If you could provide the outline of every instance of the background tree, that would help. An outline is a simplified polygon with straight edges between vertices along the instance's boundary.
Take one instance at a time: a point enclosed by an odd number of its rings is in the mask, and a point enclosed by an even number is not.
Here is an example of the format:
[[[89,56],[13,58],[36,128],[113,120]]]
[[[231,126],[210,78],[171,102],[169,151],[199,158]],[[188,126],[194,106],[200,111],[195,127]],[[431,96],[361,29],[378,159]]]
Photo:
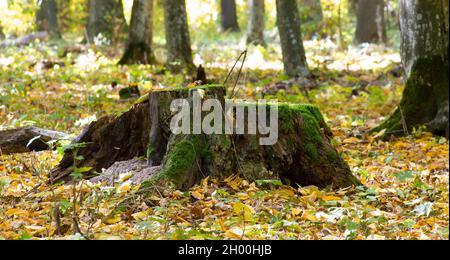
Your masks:
[[[89,14],[87,26],[87,38],[90,43],[94,43],[94,38],[101,34],[109,40],[115,41],[119,42],[119,41],[123,40],[123,35],[126,31],[126,27],[127,27],[123,9],[123,5],[121,0],[89,0]]]
[[[237,10],[235,0],[221,0],[221,26],[223,31],[240,31],[237,18]]]
[[[153,32],[152,28],[153,24],[153,0],[134,0],[132,10],[132,14],[131,18],[129,36],[124,55],[118,64],[131,64],[135,63],[142,64],[152,64],[156,62],[152,49],[152,42]]]
[[[190,39],[185,0],[165,0],[163,3],[164,10],[167,56],[167,63],[170,69],[175,72],[179,72],[183,68],[188,70],[188,74],[194,72],[195,68],[192,57],[192,53]]]
[[[49,33],[53,37],[60,37],[57,15],[58,15],[58,9],[57,4],[55,0],[38,0],[38,10],[36,13],[36,24],[38,31],[45,31]]]
[[[261,45],[265,46],[266,44],[264,39],[265,17],[265,5],[264,0],[249,0],[249,5],[250,15],[247,38],[247,44]]]
[[[0,40],[5,38],[5,34],[4,34],[2,25],[0,23]]]
[[[400,0],[400,22],[402,42],[401,47],[402,60],[406,74],[406,84],[401,103],[391,117],[375,130],[387,129],[389,133],[405,133],[420,125],[426,125],[429,130],[436,134],[448,136],[449,98],[449,71],[448,48],[449,27],[448,20],[449,9],[447,0],[418,0],[414,1],[406,0]]]
[[[385,8],[384,0],[359,0],[357,8],[357,26],[356,30],[355,39],[357,43],[380,43],[386,41],[386,32],[385,21],[384,6]]]
[[[277,22],[281,43],[284,67],[285,73],[291,77],[305,77],[309,75],[309,72],[305,55],[305,52],[302,39],[301,29],[301,25],[298,8],[296,0],[276,0],[277,18]]]
[[[300,17],[302,26],[303,36],[309,38],[315,35],[322,35],[323,17],[323,12],[321,2],[320,0],[298,0],[299,7],[300,11]]]

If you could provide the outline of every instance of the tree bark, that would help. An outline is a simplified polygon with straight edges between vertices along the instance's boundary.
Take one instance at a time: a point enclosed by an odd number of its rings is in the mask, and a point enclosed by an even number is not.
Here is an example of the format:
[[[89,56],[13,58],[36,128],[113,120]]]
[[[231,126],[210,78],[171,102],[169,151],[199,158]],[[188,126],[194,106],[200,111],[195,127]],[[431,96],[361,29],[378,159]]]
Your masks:
[[[3,155],[18,153],[25,153],[33,151],[42,151],[47,150],[51,148],[48,144],[49,141],[54,140],[59,140],[64,138],[68,135],[64,133],[34,127],[25,127],[22,128],[0,131],[0,154],[5,154]]]
[[[280,121],[278,142],[271,146],[259,146],[259,138],[263,135],[239,134],[226,135],[222,134],[173,134],[170,130],[170,123],[173,116],[169,108],[173,100],[183,98],[192,105],[192,95],[199,89],[179,88],[178,89],[157,91],[150,93],[148,100],[135,106],[129,111],[118,117],[105,117],[91,124],[75,142],[87,144],[75,153],[68,150],[59,166],[52,171],[52,181],[70,180],[71,167],[93,167],[93,171],[86,173],[86,178],[93,177],[95,171],[100,172],[104,169],[109,169],[95,180],[113,182],[112,179],[131,170],[134,174],[132,180],[142,182],[141,190],[144,194],[156,186],[171,187],[178,189],[188,189],[206,176],[225,177],[238,173],[244,178],[250,181],[278,178],[287,184],[304,186],[311,185],[326,187],[342,188],[360,184],[331,143],[332,134],[318,109],[309,105],[292,105],[284,104],[277,106]],[[202,86],[204,100],[214,98],[224,105],[226,90],[221,86]],[[245,103],[236,106],[248,111],[250,103]],[[75,156],[82,156],[83,160],[75,161]],[[147,157],[139,161],[135,158]]]
[[[247,44],[261,45],[264,46],[266,45],[264,38],[265,20],[265,5],[264,0],[249,0],[250,17],[249,22],[248,28],[249,26],[247,37]]]
[[[122,58],[119,62],[119,64],[153,64],[156,62],[155,57],[152,51],[152,39],[153,35],[152,31],[153,23],[153,0],[134,0],[132,10],[132,12],[128,42],[126,46],[125,52]]]
[[[449,98],[449,71],[448,48],[449,27],[448,20],[448,0],[420,0],[414,1],[400,0],[400,22],[402,42],[401,47],[401,54],[406,76],[406,84],[402,99],[398,108],[388,120],[375,129],[376,132],[387,128],[388,133],[402,133],[406,134],[419,126],[424,125],[435,134],[448,136]]]
[[[195,66],[193,62],[189,31],[187,16],[186,5],[185,0],[163,0],[165,20],[167,56],[167,65],[172,71],[178,73],[183,69],[187,70],[188,74],[191,74],[195,72]]]
[[[239,27],[237,16],[237,11],[236,4],[235,0],[221,0],[221,23],[222,31],[231,31],[236,32],[240,30]]]
[[[386,42],[386,32],[385,21],[384,6],[385,8],[384,0],[358,0],[357,21],[357,25],[355,37],[355,41],[358,43],[381,43]]]
[[[301,25],[298,8],[296,0],[276,0],[277,16],[277,22],[281,43],[285,73],[291,77],[306,77],[310,75],[308,68],[302,38],[301,29]]]
[[[89,0],[89,14],[87,26],[86,30],[87,32],[87,39],[90,44],[94,43],[94,39],[101,35],[113,43],[122,42],[124,37],[123,36],[127,29],[126,20],[125,20],[122,2],[121,0]]]
[[[36,14],[36,23],[38,31],[45,31],[49,33],[51,37],[59,38],[61,36],[60,34],[57,15],[58,15],[58,9],[57,4],[55,0],[38,0],[38,10]]]
[[[0,40],[6,39],[4,38],[7,36],[5,36],[2,25],[1,24],[0,22]]]

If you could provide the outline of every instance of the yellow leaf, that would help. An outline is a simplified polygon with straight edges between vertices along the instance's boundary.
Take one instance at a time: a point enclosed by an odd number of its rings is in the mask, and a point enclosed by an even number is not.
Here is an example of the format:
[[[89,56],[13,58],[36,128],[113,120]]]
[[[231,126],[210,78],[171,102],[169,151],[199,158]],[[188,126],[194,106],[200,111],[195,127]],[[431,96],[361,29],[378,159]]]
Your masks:
[[[337,201],[342,199],[340,197],[332,196],[325,196],[321,198],[323,199],[321,200],[328,201]]]
[[[192,197],[193,197],[198,200],[202,200],[204,199],[204,195],[199,191],[201,190],[197,190],[195,191],[194,191],[191,193]]]
[[[293,216],[297,216],[301,214],[302,212],[302,210],[297,208],[292,208],[292,214]]]
[[[318,221],[317,217],[312,213],[314,212],[309,211],[305,211],[302,217],[303,219],[308,220],[313,222],[317,222]]]
[[[115,224],[121,221],[122,220],[120,215],[115,215],[115,216],[107,218],[104,222],[107,224]]]
[[[122,183],[118,188],[117,191],[119,193],[125,193],[131,190],[132,186],[131,188],[131,182],[126,182]]]
[[[239,202],[236,202],[232,204],[234,212],[236,215],[241,216],[243,215],[245,220],[248,221],[252,220],[252,214],[254,211],[254,209],[252,207]]]
[[[7,210],[6,215],[8,216],[17,215],[15,216],[25,215],[29,215],[29,212],[28,211],[15,208],[13,209],[11,209]]]
[[[225,236],[232,239],[241,239],[243,236],[243,230],[240,228],[236,227],[231,229],[227,231],[226,230]]]
[[[133,173],[132,172],[128,172],[128,173],[121,174],[119,178],[120,183],[121,182],[124,182],[128,180],[132,177],[133,177]]]
[[[149,212],[147,211],[141,211],[143,212],[139,212],[132,215],[135,220],[141,221],[145,219],[149,214]]]

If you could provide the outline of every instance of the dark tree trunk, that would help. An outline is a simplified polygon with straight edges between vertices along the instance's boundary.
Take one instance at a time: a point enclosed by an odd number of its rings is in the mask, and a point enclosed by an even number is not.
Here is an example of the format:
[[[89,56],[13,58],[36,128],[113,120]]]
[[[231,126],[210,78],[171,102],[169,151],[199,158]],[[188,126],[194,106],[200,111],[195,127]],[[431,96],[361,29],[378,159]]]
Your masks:
[[[6,39],[5,38],[5,34],[4,34],[2,25],[0,23],[0,40]]]
[[[156,61],[152,49],[152,44],[153,8],[153,0],[134,0],[133,4],[128,43],[126,46],[125,52],[122,58],[119,62],[119,64],[154,64]]]
[[[141,190],[144,194],[156,186],[165,186],[169,184],[178,189],[187,189],[206,176],[225,177],[237,173],[249,181],[278,178],[287,184],[304,186],[311,185],[326,187],[342,188],[360,184],[358,180],[352,176],[350,169],[330,142],[332,135],[320,112],[316,107],[308,105],[291,105],[285,104],[277,106],[280,121],[278,142],[271,146],[259,146],[260,135],[241,134],[225,135],[221,134],[175,135],[170,130],[170,123],[173,115],[170,110],[170,105],[173,100],[183,98],[192,105],[192,95],[197,89],[181,88],[150,93],[146,102],[136,105],[129,111],[118,117],[107,117],[91,124],[75,142],[87,144],[76,152],[68,151],[59,165],[52,173],[53,182],[70,179],[71,167],[93,167],[93,171],[86,173],[89,178],[95,171],[100,172],[104,169],[109,169],[94,180],[113,182],[118,175],[133,171],[132,181],[142,183]],[[203,86],[203,99],[214,98],[224,105],[226,90],[221,86]],[[248,111],[249,102],[238,106]],[[81,161],[74,161],[75,156],[83,156]],[[138,157],[147,157],[149,164],[143,159],[139,160]]]
[[[167,56],[167,66],[174,72],[179,72],[184,68],[190,74],[195,72],[195,67],[193,62],[189,31],[187,16],[186,5],[185,0],[163,0],[165,20]]]
[[[122,2],[121,0],[89,0],[89,14],[87,26],[86,30],[87,32],[87,39],[90,44],[94,43],[94,39],[100,35],[100,34],[107,39],[114,43],[122,42],[127,29],[126,20],[125,20]]]
[[[384,0],[358,0],[357,21],[357,25],[355,39],[356,43],[379,43],[386,42],[386,34],[385,21],[384,6],[385,8]]]
[[[305,77],[309,76],[309,72],[306,59],[302,38],[301,29],[301,25],[298,8],[296,0],[276,0],[277,16],[277,22],[281,43],[285,73],[291,77]]]
[[[37,13],[36,14],[36,23],[38,31],[44,31],[49,33],[53,37],[60,37],[60,33],[59,29],[57,16],[58,14],[58,9],[57,4],[55,0],[39,0],[38,3],[39,4]]]
[[[63,139],[67,137],[67,134],[50,130],[43,129],[34,127],[25,127],[22,128],[0,131],[0,154],[4,155],[18,153],[25,153],[33,151],[42,151],[47,150],[51,148],[48,143],[50,141],[54,141]]]
[[[247,44],[261,45],[264,46],[266,45],[264,38],[265,20],[265,5],[264,0],[250,0],[249,2],[250,16],[248,30],[247,40]]]
[[[240,30],[239,28],[237,16],[237,10],[235,0],[221,0],[221,26],[223,31],[235,31],[235,32]]]
[[[379,131],[385,129],[390,133],[408,133],[415,127],[426,125],[428,130],[436,134],[448,136],[449,98],[449,78],[448,41],[449,34],[448,15],[448,0],[420,0],[414,1],[400,0],[400,22],[402,41],[401,49],[402,59],[406,74],[406,84],[402,100],[398,108],[391,117],[375,130]]]

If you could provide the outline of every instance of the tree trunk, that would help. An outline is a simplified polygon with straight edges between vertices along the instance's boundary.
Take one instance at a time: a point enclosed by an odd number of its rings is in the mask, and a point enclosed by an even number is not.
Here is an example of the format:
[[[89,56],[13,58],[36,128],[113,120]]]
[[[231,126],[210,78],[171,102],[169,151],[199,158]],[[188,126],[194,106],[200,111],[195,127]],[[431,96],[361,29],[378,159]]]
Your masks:
[[[424,125],[435,134],[448,136],[449,98],[449,71],[448,48],[449,27],[448,20],[448,0],[420,0],[414,1],[400,0],[400,23],[402,40],[401,49],[402,59],[406,75],[406,84],[402,100],[399,107],[390,118],[374,130],[388,129],[388,133],[407,133],[420,125]]]
[[[36,23],[38,31],[45,31],[49,33],[53,37],[60,38],[60,33],[58,23],[57,14],[58,16],[58,11],[57,4],[55,0],[38,0],[38,10],[36,14]]]
[[[287,184],[304,186],[311,185],[326,187],[342,188],[360,184],[331,143],[332,134],[318,109],[309,105],[292,105],[284,104],[274,107],[278,110],[280,123],[278,142],[271,146],[261,146],[259,142],[261,133],[255,135],[238,133],[228,135],[222,134],[173,134],[169,127],[174,116],[170,109],[170,105],[173,100],[183,98],[193,107],[192,95],[200,89],[179,88],[179,89],[157,91],[150,93],[146,102],[135,105],[130,111],[118,117],[105,117],[93,123],[74,142],[86,144],[76,152],[68,151],[57,168],[52,171],[52,181],[70,180],[71,167],[92,167],[93,171],[86,173],[86,177],[92,177],[95,171],[100,172],[104,169],[109,169],[94,180],[112,182],[122,173],[133,172],[132,182],[142,183],[141,190],[144,194],[155,187],[169,185],[177,189],[186,189],[197,183],[206,176],[225,177],[238,173],[244,178],[250,181],[278,178]],[[212,98],[219,101],[223,108],[225,101],[226,89],[221,86],[200,86],[204,100]],[[247,116],[252,103],[240,103],[234,109],[243,109]],[[204,111],[201,115],[204,120],[207,115]],[[137,158],[146,156],[147,160]],[[254,104],[254,108],[263,106]]]
[[[95,43],[94,39],[101,35],[113,43],[122,42],[127,29],[126,20],[125,20],[122,2],[121,0],[89,0],[89,14],[87,26],[86,30],[87,32],[87,39],[90,44]]]
[[[247,39],[247,44],[261,45],[264,46],[266,45],[264,38],[265,20],[265,5],[264,0],[250,0],[249,3],[250,15],[248,32]]]
[[[167,63],[169,68],[174,72],[179,72],[183,69],[187,70],[188,74],[195,73],[195,66],[193,62],[189,31],[187,16],[186,5],[185,0],[165,0],[163,2],[164,8],[166,37],[167,57]]]
[[[156,61],[152,49],[152,44],[153,8],[153,0],[134,0],[133,4],[131,21],[130,26],[129,37],[125,52],[122,58],[119,62],[119,64],[154,64]]]
[[[314,35],[321,35],[321,31],[323,18],[323,12],[321,2],[320,0],[299,0],[301,22],[303,27],[303,32],[305,37],[310,38]]]
[[[296,0],[276,0],[277,16],[277,22],[281,43],[284,66],[285,73],[291,77],[305,77],[309,76],[309,72],[306,59],[302,38],[301,29],[301,25],[298,8]]]
[[[355,39],[357,43],[381,43],[386,42],[386,34],[385,21],[384,6],[385,8],[384,0],[358,0],[357,21],[357,25]]]
[[[237,12],[235,0],[221,0],[221,23],[222,31],[232,31],[236,32],[240,30],[239,27],[237,17]]]
[[[49,141],[56,140],[60,140],[68,136],[67,134],[59,132],[32,127],[26,127],[22,128],[0,131],[0,154],[4,155],[18,153],[25,153],[33,151],[42,151],[47,150],[51,148],[48,143]]]
[[[3,31],[3,28],[1,24],[0,25],[0,40],[6,39],[4,38],[6,37]]]

